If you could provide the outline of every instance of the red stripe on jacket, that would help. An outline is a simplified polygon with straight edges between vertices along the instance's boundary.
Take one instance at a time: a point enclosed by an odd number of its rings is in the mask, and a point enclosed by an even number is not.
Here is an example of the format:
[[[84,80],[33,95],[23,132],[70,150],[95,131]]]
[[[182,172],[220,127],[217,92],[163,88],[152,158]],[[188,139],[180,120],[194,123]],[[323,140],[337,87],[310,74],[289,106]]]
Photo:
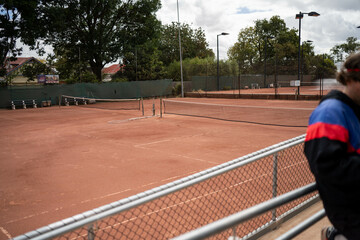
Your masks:
[[[308,141],[325,137],[329,139],[330,140],[336,140],[347,143],[349,138],[349,133],[347,129],[342,126],[334,124],[330,124],[319,122],[309,126],[307,130],[306,137],[305,141]]]

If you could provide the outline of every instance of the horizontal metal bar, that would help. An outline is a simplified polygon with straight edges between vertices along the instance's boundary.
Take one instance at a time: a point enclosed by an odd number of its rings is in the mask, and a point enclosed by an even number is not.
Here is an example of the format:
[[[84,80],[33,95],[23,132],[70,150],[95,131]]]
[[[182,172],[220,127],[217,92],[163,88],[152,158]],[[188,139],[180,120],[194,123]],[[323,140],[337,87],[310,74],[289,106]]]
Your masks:
[[[316,190],[316,184],[312,183],[303,187],[284,194],[280,196],[270,200],[266,201],[254,206],[237,213],[224,218],[194,230],[174,238],[171,240],[197,240],[206,238],[214,235],[239,224],[282,205],[289,202],[294,200],[300,197],[308,194]]]
[[[301,233],[323,218],[326,216],[325,210],[323,209],[321,210],[309,218],[299,224],[295,227],[290,230],[284,234],[275,239],[277,240],[288,240],[293,238]]]
[[[108,217],[118,214],[122,212],[136,207],[151,201],[178,191],[202,182],[253,162],[304,142],[305,134],[292,139],[285,141],[247,155],[198,173],[189,176],[181,179],[144,192],[92,210],[49,225],[17,237],[13,239],[16,240],[29,239],[38,240],[50,239],[66,233]]]

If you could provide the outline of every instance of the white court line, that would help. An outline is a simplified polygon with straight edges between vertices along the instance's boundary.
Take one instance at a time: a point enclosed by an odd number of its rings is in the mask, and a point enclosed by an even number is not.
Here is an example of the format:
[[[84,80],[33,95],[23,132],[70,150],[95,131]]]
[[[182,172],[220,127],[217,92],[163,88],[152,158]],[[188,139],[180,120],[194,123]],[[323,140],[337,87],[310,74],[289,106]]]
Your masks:
[[[191,135],[179,137],[171,138],[163,140],[158,141],[150,142],[147,143],[134,145],[136,147],[140,147],[140,148],[144,146],[155,144],[166,142],[173,141],[179,139],[190,138],[202,136],[204,135],[202,132],[201,134]]]
[[[0,229],[3,234],[9,239],[13,238],[12,237],[8,231],[4,228],[0,226]]]
[[[205,135],[202,133],[203,134],[192,135],[180,137],[167,139],[164,140],[151,142],[142,144],[135,145],[133,146],[139,148],[143,149],[150,150],[163,153],[161,152],[164,152],[155,148],[145,147],[145,146],[162,143],[164,142],[168,142],[179,139],[190,138],[201,136]],[[216,162],[215,162],[202,159],[178,154],[175,154],[171,153],[172,156],[175,156],[192,160],[201,161],[199,162],[204,162],[217,165],[220,163]]]

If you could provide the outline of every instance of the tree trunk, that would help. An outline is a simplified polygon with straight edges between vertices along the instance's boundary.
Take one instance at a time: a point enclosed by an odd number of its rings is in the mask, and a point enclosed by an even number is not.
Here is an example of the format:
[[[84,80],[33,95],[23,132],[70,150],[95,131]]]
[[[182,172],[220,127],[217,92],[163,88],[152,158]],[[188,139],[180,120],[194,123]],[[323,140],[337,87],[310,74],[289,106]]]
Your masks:
[[[96,77],[99,82],[102,82],[102,70],[103,66],[102,63],[94,62],[96,61],[91,61],[90,64],[91,69],[93,73],[94,73]]]

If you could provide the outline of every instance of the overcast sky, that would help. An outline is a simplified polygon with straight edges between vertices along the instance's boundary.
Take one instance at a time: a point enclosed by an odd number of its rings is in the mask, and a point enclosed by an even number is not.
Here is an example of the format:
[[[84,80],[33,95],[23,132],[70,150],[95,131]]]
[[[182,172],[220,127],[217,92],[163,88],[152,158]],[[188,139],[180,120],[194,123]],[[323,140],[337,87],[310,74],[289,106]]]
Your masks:
[[[294,17],[300,12],[307,13],[313,11],[320,13],[320,17],[310,17],[305,15],[301,22],[301,41],[312,40],[315,47],[315,53],[319,54],[324,53],[329,53],[331,48],[338,44],[344,43],[348,37],[352,36],[360,39],[360,22],[360,4],[359,0],[179,0],[179,12],[180,22],[190,24],[193,28],[197,28],[201,27],[205,32],[206,38],[210,48],[216,53],[216,36],[222,32],[226,32],[230,34],[226,36],[220,36],[219,41],[220,59],[226,59],[228,50],[237,41],[237,37],[240,30],[254,25],[255,20],[269,19],[273,16],[277,15],[284,19],[288,28],[293,28],[298,29],[299,25],[299,20]],[[177,0],[162,0],[162,7],[157,14],[158,19],[164,24],[169,24],[172,22],[177,22]],[[36,56],[36,53],[30,52],[25,48],[22,56]]]
[[[254,20],[270,19],[273,16],[277,15],[286,22],[288,28],[299,29],[299,20],[294,17],[300,12],[307,13],[313,11],[320,13],[320,17],[310,17],[305,15],[301,22],[301,41],[312,40],[315,47],[315,53],[319,54],[324,53],[329,53],[331,48],[338,44],[344,43],[348,37],[352,36],[360,39],[360,23],[360,0],[179,0],[180,22],[191,24],[193,28],[197,28],[201,27],[205,32],[209,47],[216,53],[216,41],[217,35],[224,31],[231,34],[227,36],[219,36],[219,47],[221,59],[227,58],[227,50],[237,41],[237,37],[240,30],[247,27],[254,26]],[[177,22],[177,0],[162,0],[162,7],[157,15],[164,25],[173,22]]]

